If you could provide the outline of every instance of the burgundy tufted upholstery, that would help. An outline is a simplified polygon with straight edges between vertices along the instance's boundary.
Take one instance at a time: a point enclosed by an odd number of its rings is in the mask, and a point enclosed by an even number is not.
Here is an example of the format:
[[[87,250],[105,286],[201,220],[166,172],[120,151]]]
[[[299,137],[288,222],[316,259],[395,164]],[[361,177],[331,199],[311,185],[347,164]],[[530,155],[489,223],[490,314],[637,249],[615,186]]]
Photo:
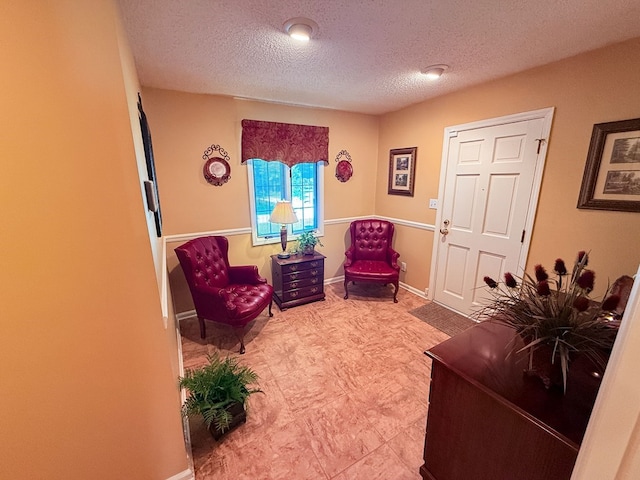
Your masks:
[[[241,341],[240,353],[244,353],[244,327],[259,315],[268,305],[270,317],[272,304],[273,288],[259,275],[257,266],[229,266],[228,257],[228,240],[221,236],[208,236],[194,239],[176,248],[175,252],[179,260],[191,292],[200,325],[201,337],[206,338],[205,319],[231,325]]]
[[[397,261],[400,255],[391,247],[394,233],[394,224],[390,222],[381,220],[366,219],[352,222],[350,226],[351,245],[345,253],[346,257],[344,265],[345,279],[344,283],[345,289],[345,299],[348,299],[348,281],[370,282],[387,284],[392,283],[395,287],[394,300],[397,304],[397,294],[399,286],[399,268]]]

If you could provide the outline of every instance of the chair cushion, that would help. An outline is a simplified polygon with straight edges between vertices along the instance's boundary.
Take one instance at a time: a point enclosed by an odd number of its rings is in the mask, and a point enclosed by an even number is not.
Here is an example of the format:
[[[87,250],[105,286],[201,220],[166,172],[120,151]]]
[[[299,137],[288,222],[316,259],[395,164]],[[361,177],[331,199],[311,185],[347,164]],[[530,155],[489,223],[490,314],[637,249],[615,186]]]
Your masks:
[[[219,294],[222,298],[227,309],[228,323],[234,325],[241,325],[246,323],[256,317],[262,310],[268,306],[271,301],[273,292],[273,287],[265,283],[256,285],[238,284],[231,284],[219,291]]]
[[[370,260],[356,260],[349,266],[344,269],[346,278],[351,279],[358,279],[364,281],[385,281],[392,282],[399,278],[399,272],[391,267],[386,261]]]

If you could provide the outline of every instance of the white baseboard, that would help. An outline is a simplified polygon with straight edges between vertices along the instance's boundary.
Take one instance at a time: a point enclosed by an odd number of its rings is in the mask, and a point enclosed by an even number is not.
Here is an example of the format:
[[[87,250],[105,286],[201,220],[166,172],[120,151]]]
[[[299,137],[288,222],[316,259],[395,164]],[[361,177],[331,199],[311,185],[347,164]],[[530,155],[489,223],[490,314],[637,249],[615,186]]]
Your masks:
[[[402,288],[422,298],[427,299],[428,299],[424,291],[421,291],[417,289],[416,288],[402,282],[400,282],[399,285]]]
[[[183,471],[166,479],[167,480],[195,480],[195,476],[193,471],[191,469],[187,469]]]
[[[399,287],[404,289],[422,298],[427,299],[427,297],[424,292],[409,285],[402,282],[400,282]],[[190,318],[196,317],[195,309],[183,312],[176,314],[176,319],[178,323],[182,320]],[[335,277],[325,279],[324,284],[328,285],[336,283],[344,283],[344,275]]]

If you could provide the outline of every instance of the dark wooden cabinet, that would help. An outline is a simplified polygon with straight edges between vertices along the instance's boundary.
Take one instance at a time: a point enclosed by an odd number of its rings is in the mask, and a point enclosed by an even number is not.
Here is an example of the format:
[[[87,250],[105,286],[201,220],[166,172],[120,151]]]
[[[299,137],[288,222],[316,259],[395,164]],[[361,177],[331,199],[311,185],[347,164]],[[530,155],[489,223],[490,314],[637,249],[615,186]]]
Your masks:
[[[578,359],[571,364],[566,395],[559,390],[545,390],[540,380],[523,374],[527,355],[517,352],[523,345],[512,329],[496,323],[484,322],[424,352],[433,359],[424,455],[425,464],[419,469],[424,480],[562,480],[570,478],[577,455],[601,381],[592,374],[594,369],[586,360]]]
[[[324,286],[324,256],[316,251],[313,255],[292,255],[288,258],[280,258],[276,255],[272,255],[272,276],[274,291],[274,299],[280,310],[314,301],[325,299]]]

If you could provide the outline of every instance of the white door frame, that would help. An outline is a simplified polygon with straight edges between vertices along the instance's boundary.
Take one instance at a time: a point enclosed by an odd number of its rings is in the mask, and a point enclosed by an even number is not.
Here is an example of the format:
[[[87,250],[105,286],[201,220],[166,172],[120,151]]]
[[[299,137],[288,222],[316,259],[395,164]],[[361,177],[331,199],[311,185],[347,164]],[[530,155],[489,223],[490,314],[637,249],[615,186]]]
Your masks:
[[[449,139],[460,131],[469,130],[543,118],[543,127],[542,136],[544,140],[540,142],[539,154],[535,169],[531,194],[528,207],[523,244],[518,262],[518,274],[524,272],[528,255],[539,195],[554,111],[554,106],[542,109],[447,127],[444,129],[443,146],[438,193],[438,203],[439,207],[436,213],[436,221],[435,225],[430,274],[428,299],[433,300],[436,284],[436,277],[438,258],[438,252],[440,247],[439,236],[439,230],[442,223],[442,208],[444,196],[449,150]]]

